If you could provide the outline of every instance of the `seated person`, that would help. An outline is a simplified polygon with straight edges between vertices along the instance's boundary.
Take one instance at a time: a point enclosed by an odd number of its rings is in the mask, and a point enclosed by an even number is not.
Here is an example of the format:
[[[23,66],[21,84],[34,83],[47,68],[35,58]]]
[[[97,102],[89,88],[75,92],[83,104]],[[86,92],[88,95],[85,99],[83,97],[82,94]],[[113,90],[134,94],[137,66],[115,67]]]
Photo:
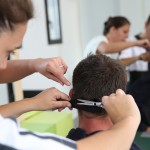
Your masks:
[[[76,141],[83,138],[87,137],[101,131],[111,129],[109,128],[113,127],[113,123],[103,107],[104,106],[100,104],[100,102],[103,96],[108,95],[115,92],[119,88],[125,91],[127,82],[126,74],[124,68],[120,65],[118,61],[110,58],[104,55],[89,55],[89,56],[81,61],[76,67],[73,74],[73,89],[70,91],[71,101],[73,107],[78,109],[79,120],[79,124],[77,129],[72,129],[67,136],[69,138]],[[139,147],[134,144],[132,144],[131,149],[137,150],[141,149]],[[82,100],[87,100],[87,103],[86,102],[82,102]],[[93,103],[93,104],[88,103],[90,101],[94,102]],[[97,106],[95,105],[98,104]]]

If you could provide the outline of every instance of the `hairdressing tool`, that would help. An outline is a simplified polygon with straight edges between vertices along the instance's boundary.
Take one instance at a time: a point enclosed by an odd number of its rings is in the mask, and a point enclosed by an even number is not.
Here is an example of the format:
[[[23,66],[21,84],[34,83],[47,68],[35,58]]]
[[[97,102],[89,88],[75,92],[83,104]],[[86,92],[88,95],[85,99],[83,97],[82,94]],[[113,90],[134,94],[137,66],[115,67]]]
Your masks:
[[[81,102],[76,104],[78,105],[82,105],[89,106],[95,106],[99,107],[104,108],[104,107],[102,103],[103,102],[97,102],[86,100],[81,99],[77,99],[77,101]]]

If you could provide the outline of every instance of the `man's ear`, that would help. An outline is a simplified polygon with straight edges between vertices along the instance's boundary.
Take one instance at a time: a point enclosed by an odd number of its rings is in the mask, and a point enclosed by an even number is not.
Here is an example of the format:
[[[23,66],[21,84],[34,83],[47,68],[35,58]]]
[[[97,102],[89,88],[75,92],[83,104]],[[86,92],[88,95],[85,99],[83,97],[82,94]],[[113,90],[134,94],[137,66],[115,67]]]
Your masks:
[[[73,90],[72,88],[69,92],[70,99],[71,97],[72,99]]]

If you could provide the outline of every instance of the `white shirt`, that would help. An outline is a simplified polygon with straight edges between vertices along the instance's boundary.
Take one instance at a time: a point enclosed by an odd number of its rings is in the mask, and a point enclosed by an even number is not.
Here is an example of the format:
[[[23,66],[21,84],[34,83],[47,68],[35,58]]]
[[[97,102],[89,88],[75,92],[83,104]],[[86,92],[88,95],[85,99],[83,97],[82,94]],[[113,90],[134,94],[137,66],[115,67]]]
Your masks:
[[[92,53],[90,54],[96,54],[96,51],[98,47],[101,42],[105,42],[108,43],[108,41],[106,37],[104,36],[96,36],[98,37],[94,37],[87,45],[84,51],[83,57],[84,56],[85,58],[88,54]]]
[[[69,139],[64,138],[53,134],[43,133],[36,133],[30,132],[26,130],[20,129],[18,124],[15,119],[11,119],[9,118],[5,119],[0,116],[0,147],[5,146],[3,147],[8,147],[13,148],[19,150],[75,150],[77,149],[76,144],[75,142]]]
[[[88,56],[90,54],[96,54],[96,51],[98,47],[101,42],[109,43],[108,38],[107,40],[106,36],[100,35],[102,36],[97,36],[95,37],[91,40],[90,41],[87,45],[84,51],[83,56],[84,58]],[[117,59],[118,55],[118,53],[113,53],[115,54],[105,54],[108,56],[112,58]],[[106,52],[101,52],[104,53]]]
[[[122,51],[119,57],[119,59],[128,58],[140,55],[141,54],[146,52],[146,50],[144,48],[136,46],[135,46],[128,48]],[[137,61],[134,63],[130,65],[129,65],[127,69],[130,71],[148,71],[148,63],[143,61],[137,60],[139,61]],[[128,41],[133,41],[138,40],[134,37],[130,37],[130,38],[126,40]]]

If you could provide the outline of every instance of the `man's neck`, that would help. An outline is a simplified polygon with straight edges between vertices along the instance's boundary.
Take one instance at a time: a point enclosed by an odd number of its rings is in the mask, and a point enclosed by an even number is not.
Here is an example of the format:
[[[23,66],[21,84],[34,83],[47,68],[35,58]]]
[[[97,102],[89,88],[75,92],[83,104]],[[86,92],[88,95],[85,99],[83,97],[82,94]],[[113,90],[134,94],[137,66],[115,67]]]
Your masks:
[[[79,128],[80,128],[86,131],[86,133],[90,133],[101,130],[101,131],[106,130],[107,130],[113,125],[109,117],[104,117],[106,118],[102,117],[94,117],[90,118],[84,117],[79,116]]]

